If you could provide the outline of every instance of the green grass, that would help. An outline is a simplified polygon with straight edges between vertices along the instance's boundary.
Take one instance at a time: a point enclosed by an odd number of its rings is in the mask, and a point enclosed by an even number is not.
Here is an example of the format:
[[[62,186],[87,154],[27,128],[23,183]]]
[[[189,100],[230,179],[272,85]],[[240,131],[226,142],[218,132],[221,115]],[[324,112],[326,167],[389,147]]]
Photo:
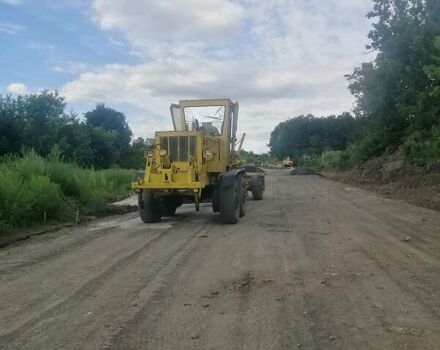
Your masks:
[[[9,231],[14,228],[26,227],[43,223],[45,215],[48,222],[73,220],[78,209],[82,215],[98,215],[105,212],[106,203],[129,193],[132,174],[130,170],[117,169],[99,170],[81,168],[75,164],[63,162],[59,155],[55,152],[45,159],[32,151],[28,151],[21,157],[8,157],[0,160],[0,234]]]
[[[439,169],[440,163],[440,127],[438,126],[427,132],[417,131],[408,136],[402,146],[398,151],[403,157],[406,164],[410,166],[423,167],[435,169]],[[376,153],[364,153],[365,149],[369,144],[363,141],[363,143],[358,143],[350,145],[346,150],[332,151],[328,151],[324,152],[320,155],[313,154],[304,156],[303,160],[305,166],[322,169],[346,169],[352,167],[357,164],[361,164],[372,158],[371,154]],[[387,153],[379,153],[381,156],[386,157]]]

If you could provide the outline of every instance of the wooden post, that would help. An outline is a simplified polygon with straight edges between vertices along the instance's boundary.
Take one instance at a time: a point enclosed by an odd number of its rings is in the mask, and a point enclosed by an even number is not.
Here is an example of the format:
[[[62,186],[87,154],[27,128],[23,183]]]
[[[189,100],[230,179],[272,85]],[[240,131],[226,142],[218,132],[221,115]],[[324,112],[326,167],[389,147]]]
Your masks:
[[[43,222],[43,224],[46,224],[47,218],[47,213],[48,212],[44,211]]]
[[[75,224],[78,225],[79,219],[79,209],[78,211],[77,209],[76,214]]]

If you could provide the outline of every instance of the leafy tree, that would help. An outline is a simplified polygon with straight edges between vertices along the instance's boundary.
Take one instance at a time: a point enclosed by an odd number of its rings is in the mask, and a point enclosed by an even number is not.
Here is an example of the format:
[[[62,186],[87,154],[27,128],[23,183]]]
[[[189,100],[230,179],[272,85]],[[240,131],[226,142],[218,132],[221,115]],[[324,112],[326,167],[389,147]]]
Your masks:
[[[132,143],[129,148],[126,149],[121,155],[120,166],[124,168],[133,169],[144,169],[146,161],[145,160],[145,153],[150,147],[144,139],[138,136]]]
[[[245,163],[251,164],[256,163],[261,163],[263,164],[267,162],[268,163],[272,162],[275,160],[273,156],[269,153],[263,153],[259,154],[252,151],[250,151],[242,150],[240,156],[241,160]]]
[[[42,93],[29,95],[25,97],[23,116],[23,138],[22,142],[25,147],[34,149],[39,155],[47,155],[58,140],[60,130],[67,121],[67,117],[64,112],[65,105],[64,98],[60,96],[57,92],[53,92],[43,91]]]
[[[374,21],[373,27],[368,36],[371,41],[367,48],[377,52],[377,58],[372,62],[363,64],[347,77],[349,81],[349,88],[356,100],[355,111],[355,120],[349,115],[344,122],[342,117],[331,117],[323,119],[310,116],[300,116],[279,124],[272,132],[270,146],[273,153],[278,157],[293,156],[300,158],[305,155],[314,160],[319,153],[340,159],[350,157],[352,161],[361,162],[387,152],[393,152],[405,143],[405,151],[409,158],[417,159],[417,164],[433,162],[438,153],[438,132],[440,121],[440,38],[440,4],[438,0],[373,0],[374,6],[367,16]],[[339,152],[350,146],[347,152]]]
[[[348,147],[349,143],[355,141],[358,131],[358,123],[351,114],[346,113],[336,116],[317,118],[312,115],[302,115],[288,120],[279,124],[271,134],[269,146],[273,155],[279,159],[289,156],[296,159],[297,163],[307,154],[320,154],[325,151],[334,150],[342,150]]]
[[[357,117],[364,119],[364,136],[362,142],[362,151],[367,158],[379,155],[385,151],[393,151],[401,145],[409,129],[413,126],[415,107],[419,102],[420,94],[430,83],[430,79],[426,73],[426,66],[432,63],[432,55],[434,47],[434,37],[439,34],[440,24],[440,10],[438,0],[374,0],[374,8],[366,17],[376,20],[368,36],[372,41],[366,48],[378,51],[377,59],[372,63],[367,63],[355,69],[353,74],[347,76],[350,83],[349,88],[356,98],[357,103],[355,111]]]
[[[113,109],[105,106],[103,103],[99,103],[92,111],[85,113],[86,125],[90,127],[99,127],[107,131],[115,131],[117,136],[114,141],[114,146],[119,152],[123,152],[128,147],[131,140],[132,134],[125,117],[123,113]]]
[[[57,142],[64,159],[76,162],[78,165],[85,166],[95,166],[94,161],[95,157],[94,152],[91,146],[92,142],[92,134],[89,128],[85,124],[80,122],[76,114],[72,113],[66,124],[61,127],[59,134],[59,138]]]
[[[24,114],[24,98],[20,96],[14,99],[10,96],[0,96],[0,156],[10,153],[19,153],[23,145],[23,136],[24,122],[23,118]]]
[[[109,131],[101,127],[89,127],[88,129],[90,137],[90,147],[93,153],[93,159],[92,164],[97,168],[109,168],[117,164],[117,162],[119,159],[119,153],[115,146],[118,134],[115,130]]]
[[[419,95],[418,103],[410,110],[414,118],[413,130],[418,130],[429,131],[433,126],[440,125],[440,36],[436,36],[434,43],[434,51],[432,57],[433,63],[424,67],[424,72],[427,77],[429,82],[423,91]]]
[[[65,161],[73,161],[82,166],[93,166],[99,168],[106,168],[117,165],[123,167],[140,168],[144,166],[144,154],[146,145],[141,138],[130,144],[132,134],[126,121],[124,114],[101,104],[97,105],[95,109],[85,114],[85,121],[81,121],[74,112],[66,113],[64,98],[56,92],[42,91],[44,92],[14,98],[10,96],[0,96],[0,155],[13,154],[18,154],[24,149],[33,149],[37,154],[45,156],[49,154],[51,150],[57,148]]]
[[[47,155],[55,144],[59,136],[59,132],[62,126],[66,123],[64,111],[65,104],[64,99],[55,92],[42,91],[42,93],[23,96],[19,96],[15,99],[10,96],[0,97],[0,154],[17,153],[23,148],[32,148],[42,155]]]

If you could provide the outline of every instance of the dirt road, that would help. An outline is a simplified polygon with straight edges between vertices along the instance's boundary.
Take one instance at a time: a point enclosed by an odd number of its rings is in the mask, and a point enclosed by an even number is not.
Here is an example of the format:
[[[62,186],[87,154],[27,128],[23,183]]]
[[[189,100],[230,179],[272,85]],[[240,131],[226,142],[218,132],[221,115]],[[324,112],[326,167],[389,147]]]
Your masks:
[[[221,225],[206,204],[198,214],[187,207],[179,208],[177,217],[149,225],[142,224],[135,213],[100,220],[74,230],[40,236],[0,251],[0,348],[5,349],[281,349],[440,349],[440,213],[390,200],[316,176],[291,176],[280,170],[268,173],[265,201],[248,202],[247,215],[236,226]]]

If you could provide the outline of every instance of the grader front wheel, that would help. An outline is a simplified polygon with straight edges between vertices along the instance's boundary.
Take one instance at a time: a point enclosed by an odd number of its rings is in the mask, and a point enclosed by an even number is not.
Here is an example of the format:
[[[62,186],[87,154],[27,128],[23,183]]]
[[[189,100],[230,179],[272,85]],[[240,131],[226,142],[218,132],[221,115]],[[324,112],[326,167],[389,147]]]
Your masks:
[[[139,200],[138,198],[139,206],[139,214],[141,218],[144,223],[152,223],[160,221],[162,216],[160,208],[160,200],[156,197],[154,195],[151,191],[142,190],[139,194]]]
[[[247,193],[247,187],[243,177],[240,177],[239,180],[239,187],[241,191],[240,194],[241,195],[240,200],[241,198],[240,207],[240,211],[239,215],[240,217],[244,217],[246,213],[246,209]]]
[[[220,219],[222,223],[229,224],[234,224],[238,222],[239,218],[245,215],[245,199],[243,193],[243,184],[241,180],[243,179],[239,178],[234,181],[232,185],[228,187],[221,187],[219,191],[219,203]]]

